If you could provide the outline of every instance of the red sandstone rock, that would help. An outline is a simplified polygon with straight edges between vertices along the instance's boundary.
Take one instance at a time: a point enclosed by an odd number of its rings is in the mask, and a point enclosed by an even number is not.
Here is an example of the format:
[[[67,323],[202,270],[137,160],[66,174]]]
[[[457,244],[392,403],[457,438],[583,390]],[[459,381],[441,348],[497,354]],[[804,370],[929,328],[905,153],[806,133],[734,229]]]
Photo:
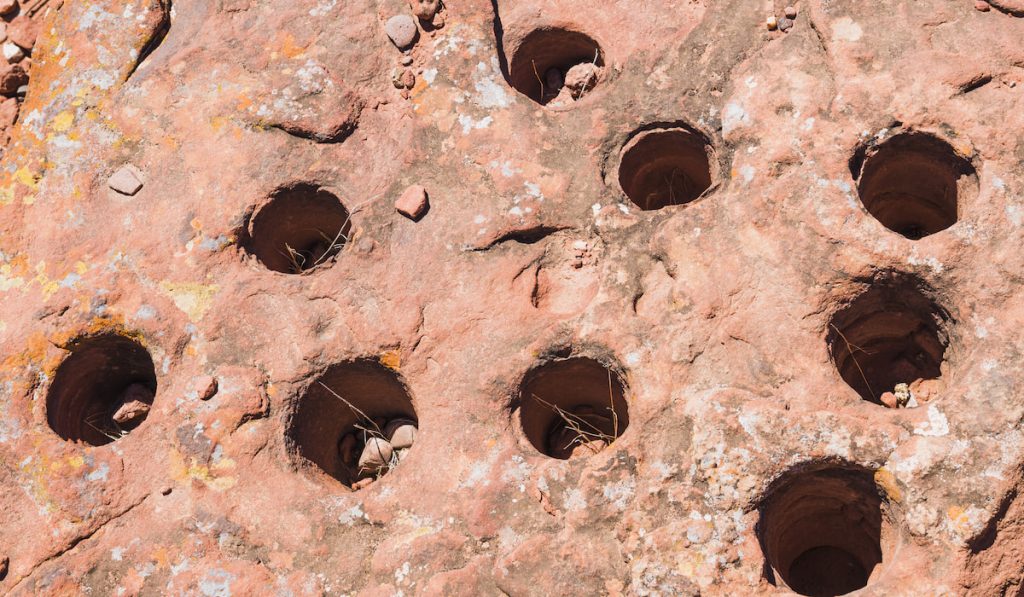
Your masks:
[[[134,166],[128,164],[121,167],[112,174],[108,180],[108,186],[113,190],[121,194],[131,196],[136,194],[143,186],[140,173]]]
[[[28,74],[20,64],[14,64],[0,63],[0,94],[7,95],[13,95],[19,88],[28,82]]]
[[[31,51],[35,44],[36,38],[39,32],[40,24],[38,20],[30,18],[25,15],[20,15],[8,24],[7,29],[8,38],[14,43],[26,50]]]
[[[873,594],[1011,595],[1022,583],[1023,498],[1019,329],[1024,318],[1020,84],[1022,21],[1009,10],[980,19],[970,3],[833,1],[800,5],[808,25],[785,38],[763,33],[764,14],[742,1],[690,2],[464,1],[449,6],[459,21],[413,51],[420,75],[411,101],[398,103],[389,76],[399,57],[381,33],[381,20],[405,3],[299,1],[266,11],[258,2],[176,3],[172,29],[141,70],[132,68],[159,20],[135,18],[165,3],[98,2],[67,2],[45,22],[27,99],[2,163],[0,458],[0,544],[12,559],[0,592],[13,595],[110,594],[416,594],[772,595],[822,571],[871,569],[845,579]],[[545,443],[551,423],[526,406],[537,392],[572,409],[620,394],[628,424],[614,442],[595,453],[563,461]],[[337,396],[314,393],[321,378],[373,418],[417,420],[419,438],[380,479],[346,477],[338,444],[359,420]],[[350,242],[323,266],[293,275],[265,267],[247,251],[263,240],[272,253],[315,246],[348,221]],[[157,384],[150,417],[125,435],[86,434],[116,407],[116,391],[138,375]],[[605,74],[583,99],[552,107],[533,71],[566,70],[593,56],[597,44]],[[395,221],[392,204],[404,181],[422,181],[444,197],[444,206],[415,226]],[[899,382],[935,377],[947,387],[915,409],[889,409],[874,402]],[[104,185],[112,167],[146,163],[147,201],[119,201]],[[279,189],[298,187],[301,198],[269,219],[260,242],[249,225]],[[199,376],[215,371],[221,384],[215,401],[191,400]]]
[[[414,15],[418,18],[424,21],[431,21],[439,10],[440,0],[409,0],[410,7]]]
[[[421,185],[412,185],[405,190],[396,202],[395,207],[398,212],[410,219],[416,221],[423,217],[429,208],[429,204],[426,191]]]
[[[216,377],[207,375],[198,378],[196,382],[196,386],[198,389],[198,395],[200,400],[207,401],[213,398],[217,394],[219,387],[219,383]]]

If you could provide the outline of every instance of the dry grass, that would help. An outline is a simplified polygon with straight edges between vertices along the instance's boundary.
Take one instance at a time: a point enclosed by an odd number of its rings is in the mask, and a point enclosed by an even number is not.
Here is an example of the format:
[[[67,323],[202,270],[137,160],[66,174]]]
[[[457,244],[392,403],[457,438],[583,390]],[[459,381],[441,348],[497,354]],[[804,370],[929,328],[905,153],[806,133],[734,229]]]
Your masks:
[[[575,434],[567,447],[584,446],[593,453],[599,452],[601,448],[593,446],[595,443],[603,441],[606,445],[611,445],[619,436],[619,424],[618,415],[614,405],[614,393],[612,377],[610,371],[608,376],[609,384],[609,403],[606,407],[610,414],[609,418],[612,423],[612,433],[608,434],[581,416],[566,410],[533,394],[531,395],[533,399],[555,412],[562,420],[566,428]]]

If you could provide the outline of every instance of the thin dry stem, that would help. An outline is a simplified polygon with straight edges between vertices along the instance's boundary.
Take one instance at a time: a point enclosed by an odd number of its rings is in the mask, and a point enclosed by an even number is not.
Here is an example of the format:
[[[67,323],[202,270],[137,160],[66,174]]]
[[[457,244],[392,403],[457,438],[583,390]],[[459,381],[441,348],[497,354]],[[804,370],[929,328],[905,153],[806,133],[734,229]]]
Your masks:
[[[829,324],[832,329],[840,336],[846,345],[847,350],[857,369],[871,396],[873,401],[877,401],[878,399],[870,386],[865,374],[854,354],[857,351],[870,355],[871,353],[849,342],[843,333],[833,324]]]

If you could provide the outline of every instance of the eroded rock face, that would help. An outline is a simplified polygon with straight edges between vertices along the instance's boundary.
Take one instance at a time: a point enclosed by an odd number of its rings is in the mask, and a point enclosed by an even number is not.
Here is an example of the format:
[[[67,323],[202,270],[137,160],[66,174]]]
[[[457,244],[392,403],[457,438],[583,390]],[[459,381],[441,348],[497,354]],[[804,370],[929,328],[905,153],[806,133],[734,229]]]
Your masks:
[[[0,387],[0,592],[7,594],[341,594],[386,595],[716,594],[835,593],[867,586],[873,594],[1015,595],[1023,584],[1021,341],[1024,203],[1024,25],[1016,2],[898,1],[884,10],[858,0],[800,3],[790,17],[760,13],[743,0],[595,4],[578,0],[395,2],[99,0],[67,3],[35,24],[18,21],[36,2],[5,12],[11,42],[32,54],[1,70],[2,124],[16,122],[0,168],[0,330],[4,382]],[[376,429],[393,453],[370,477],[352,473]],[[406,51],[392,43],[386,23],[397,15],[416,28]],[[111,186],[111,176],[130,163],[134,180]],[[22,106],[13,81],[26,73],[30,84]]]

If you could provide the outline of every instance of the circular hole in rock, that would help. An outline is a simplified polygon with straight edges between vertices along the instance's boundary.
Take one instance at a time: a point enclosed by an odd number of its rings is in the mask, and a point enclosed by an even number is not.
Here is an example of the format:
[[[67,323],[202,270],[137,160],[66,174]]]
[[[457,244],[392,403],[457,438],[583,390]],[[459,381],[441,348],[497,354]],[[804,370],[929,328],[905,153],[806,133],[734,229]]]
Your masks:
[[[583,356],[546,363],[532,370],[521,384],[518,399],[518,409],[523,432],[530,443],[540,452],[553,458],[566,459],[581,457],[596,453],[614,442],[628,428],[629,420],[624,386],[621,377],[597,361]]]
[[[949,228],[958,221],[960,200],[977,189],[976,171],[971,163],[956,152],[950,144],[929,134],[912,132],[896,135],[878,146],[859,153],[851,163],[851,170],[858,181],[859,196],[867,211],[886,227],[908,238],[916,240]]]
[[[809,596],[826,597],[846,594],[867,586],[873,571],[882,563],[886,545],[892,540],[893,534],[871,471],[858,468],[833,467],[815,471],[797,473],[780,482],[761,505],[757,533],[763,552],[772,570],[796,593]],[[775,581],[773,573],[768,578]]]
[[[299,401],[289,427],[289,441],[299,456],[352,489],[361,489],[391,471],[406,455],[416,440],[418,421],[409,391],[397,373],[372,359],[361,359],[334,365],[310,385]]]
[[[334,194],[320,187],[309,184],[299,184],[274,191],[267,203],[253,214],[249,228],[246,249],[258,258],[260,262],[270,270],[291,274],[302,273],[332,261],[348,241],[351,230],[350,212]]]
[[[648,130],[637,134],[624,146],[619,169],[619,182],[624,192],[631,201],[643,210],[657,210],[668,206],[686,204],[700,197],[712,184],[710,143],[701,133],[683,127]]]
[[[157,389],[156,372],[149,352],[135,340],[114,334],[77,339],[68,347],[69,354],[58,367],[47,397],[47,421],[52,430],[63,439],[98,446],[104,445],[122,437],[139,426],[147,417]]]
[[[949,314],[923,293],[923,284],[914,277],[897,277],[879,280],[831,318],[827,340],[832,359],[843,380],[866,400],[877,403],[889,398],[886,393],[908,400],[907,392],[926,387],[938,388],[936,381],[942,376],[949,340],[948,328]]]
[[[534,30],[525,37],[513,53],[509,77],[511,86],[539,104],[553,106],[570,105],[592,91],[601,81],[604,71],[604,55],[598,43],[587,35],[576,31],[560,28],[545,28]]]

